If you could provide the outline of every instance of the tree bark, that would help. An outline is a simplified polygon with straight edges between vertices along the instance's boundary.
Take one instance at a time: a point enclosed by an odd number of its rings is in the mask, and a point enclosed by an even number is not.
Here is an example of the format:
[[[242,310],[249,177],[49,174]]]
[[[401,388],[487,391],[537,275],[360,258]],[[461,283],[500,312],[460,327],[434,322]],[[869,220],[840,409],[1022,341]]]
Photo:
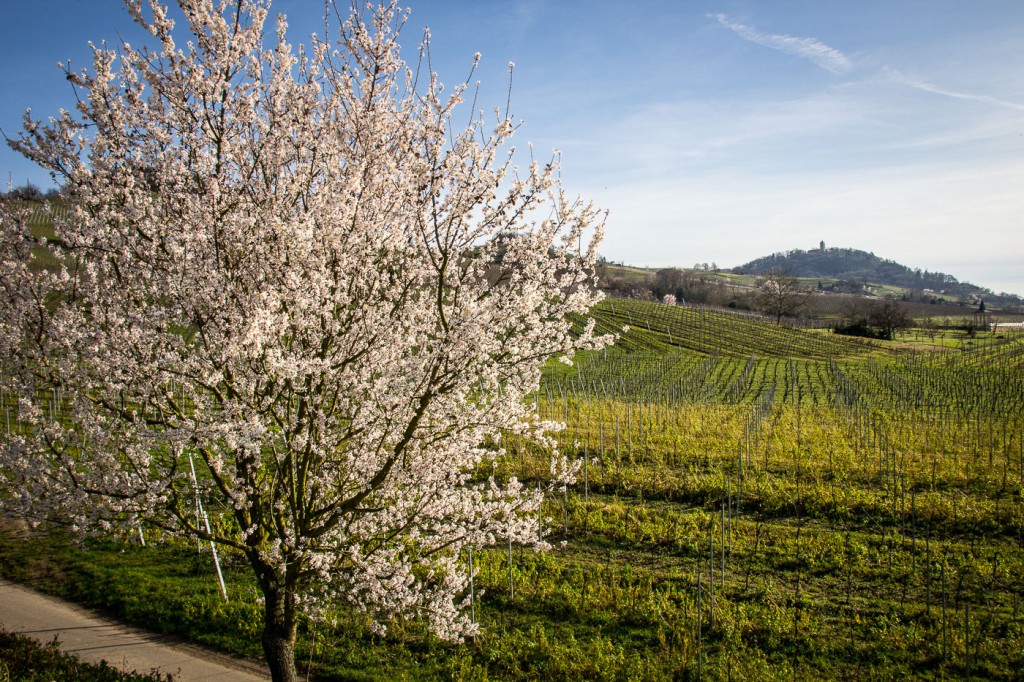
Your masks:
[[[295,682],[298,678],[295,665],[294,647],[296,636],[296,624],[295,595],[291,589],[274,585],[263,585],[265,604],[265,619],[262,637],[262,644],[273,682]]]

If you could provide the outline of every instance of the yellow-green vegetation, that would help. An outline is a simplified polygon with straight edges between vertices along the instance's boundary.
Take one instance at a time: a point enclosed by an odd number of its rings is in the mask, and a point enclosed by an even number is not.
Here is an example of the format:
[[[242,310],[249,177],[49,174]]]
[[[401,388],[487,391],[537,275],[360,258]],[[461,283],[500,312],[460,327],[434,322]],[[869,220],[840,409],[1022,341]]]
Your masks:
[[[567,423],[557,437],[561,451],[581,461],[575,483],[545,499],[545,537],[557,547],[546,555],[500,545],[475,552],[474,610],[484,633],[466,646],[442,646],[414,622],[395,623],[386,638],[372,636],[357,615],[339,606],[337,623],[306,623],[298,661],[316,679],[724,679],[1019,678],[1024,653],[1024,335],[986,336],[955,347],[851,339],[820,332],[785,329],[752,317],[618,299],[605,301],[593,312],[602,330],[620,334],[615,347],[579,355],[571,366],[551,361],[535,399],[539,417]],[[259,649],[247,620],[256,614],[255,594],[236,558],[226,557],[231,604],[220,603],[210,558],[191,547],[160,545],[157,530],[148,528],[150,547],[126,542],[86,545],[87,553],[53,537],[40,553],[8,537],[0,550],[0,567],[23,579],[39,576],[56,591],[79,595],[138,621],[245,653]],[[502,459],[477,475],[541,482],[549,478],[550,455],[506,434]]]

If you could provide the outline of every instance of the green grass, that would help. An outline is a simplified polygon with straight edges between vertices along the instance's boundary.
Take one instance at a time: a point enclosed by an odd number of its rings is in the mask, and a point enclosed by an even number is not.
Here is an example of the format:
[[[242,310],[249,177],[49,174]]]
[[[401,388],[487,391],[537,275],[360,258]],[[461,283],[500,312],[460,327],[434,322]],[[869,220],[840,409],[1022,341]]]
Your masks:
[[[500,547],[475,554],[482,635],[464,646],[441,645],[415,621],[395,622],[386,638],[373,636],[360,615],[340,604],[327,623],[303,622],[298,650],[299,668],[319,680],[382,679],[566,680],[1019,678],[1024,654],[1024,336],[985,340],[962,350],[919,350],[909,343],[861,342],[814,332],[787,330],[751,318],[616,300],[595,311],[606,329],[630,325],[615,348],[579,356],[573,367],[551,364],[535,402],[541,415],[568,423],[557,437],[563,452],[589,460],[568,492],[550,494],[544,505],[546,535],[558,548],[547,554]],[[132,540],[78,543],[57,534],[28,543],[8,535],[0,545],[0,568],[6,575],[93,605],[133,622],[247,655],[258,655],[258,604],[250,575],[239,557],[223,552],[231,602],[220,600],[210,555],[150,533],[149,547]],[[493,471],[499,478],[515,475],[530,482],[548,477],[548,456],[507,435],[507,454]]]
[[[21,682],[50,682],[56,680],[74,680],[78,682],[157,682],[172,679],[170,675],[165,677],[157,674],[124,673],[104,662],[97,664],[84,663],[77,658],[62,652],[57,641],[41,644],[32,639],[0,630],[0,682],[16,681]]]

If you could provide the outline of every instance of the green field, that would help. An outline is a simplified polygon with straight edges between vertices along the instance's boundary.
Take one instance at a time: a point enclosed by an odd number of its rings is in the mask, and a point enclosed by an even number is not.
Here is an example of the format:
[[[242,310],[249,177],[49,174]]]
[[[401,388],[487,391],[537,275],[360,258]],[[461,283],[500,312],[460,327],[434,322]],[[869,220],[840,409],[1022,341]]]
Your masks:
[[[580,354],[571,366],[551,361],[535,398],[538,416],[567,423],[557,437],[562,450],[582,462],[574,485],[545,499],[545,537],[556,547],[546,554],[505,546],[475,552],[475,613],[485,633],[463,647],[441,645],[416,622],[395,623],[385,639],[371,635],[359,615],[340,607],[335,622],[305,624],[298,654],[300,669],[321,680],[373,679],[874,679],[935,678],[1020,679],[1024,656],[1024,333],[951,340],[952,336],[889,344],[779,327],[752,316],[616,299],[603,301],[593,312],[600,330],[620,334],[614,347]],[[56,534],[30,542],[7,532],[0,549],[3,573],[99,606],[128,619],[250,656],[259,654],[256,591],[239,557],[225,556],[230,603],[221,602],[210,557],[193,546],[165,542],[149,528],[146,548],[131,538],[79,545]],[[550,453],[536,451],[509,434],[501,442],[507,452],[490,474],[541,483],[549,476]],[[8,416],[15,404],[4,396]]]

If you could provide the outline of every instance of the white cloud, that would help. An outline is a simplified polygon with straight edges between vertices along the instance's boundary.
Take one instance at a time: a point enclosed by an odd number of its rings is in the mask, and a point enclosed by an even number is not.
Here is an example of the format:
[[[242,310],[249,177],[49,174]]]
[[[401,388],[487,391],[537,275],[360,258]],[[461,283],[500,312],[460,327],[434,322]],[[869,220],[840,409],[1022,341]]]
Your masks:
[[[987,95],[979,95],[959,92],[943,88],[910,76],[895,69],[886,67],[885,72],[891,76],[896,82],[921,91],[957,99],[980,102],[1024,112],[1024,104],[1007,101]]]
[[[766,34],[746,25],[730,21],[727,15],[720,13],[708,15],[744,39],[754,43],[808,60],[833,73],[840,74],[853,71],[853,64],[843,53],[813,38],[798,37],[781,34]]]

